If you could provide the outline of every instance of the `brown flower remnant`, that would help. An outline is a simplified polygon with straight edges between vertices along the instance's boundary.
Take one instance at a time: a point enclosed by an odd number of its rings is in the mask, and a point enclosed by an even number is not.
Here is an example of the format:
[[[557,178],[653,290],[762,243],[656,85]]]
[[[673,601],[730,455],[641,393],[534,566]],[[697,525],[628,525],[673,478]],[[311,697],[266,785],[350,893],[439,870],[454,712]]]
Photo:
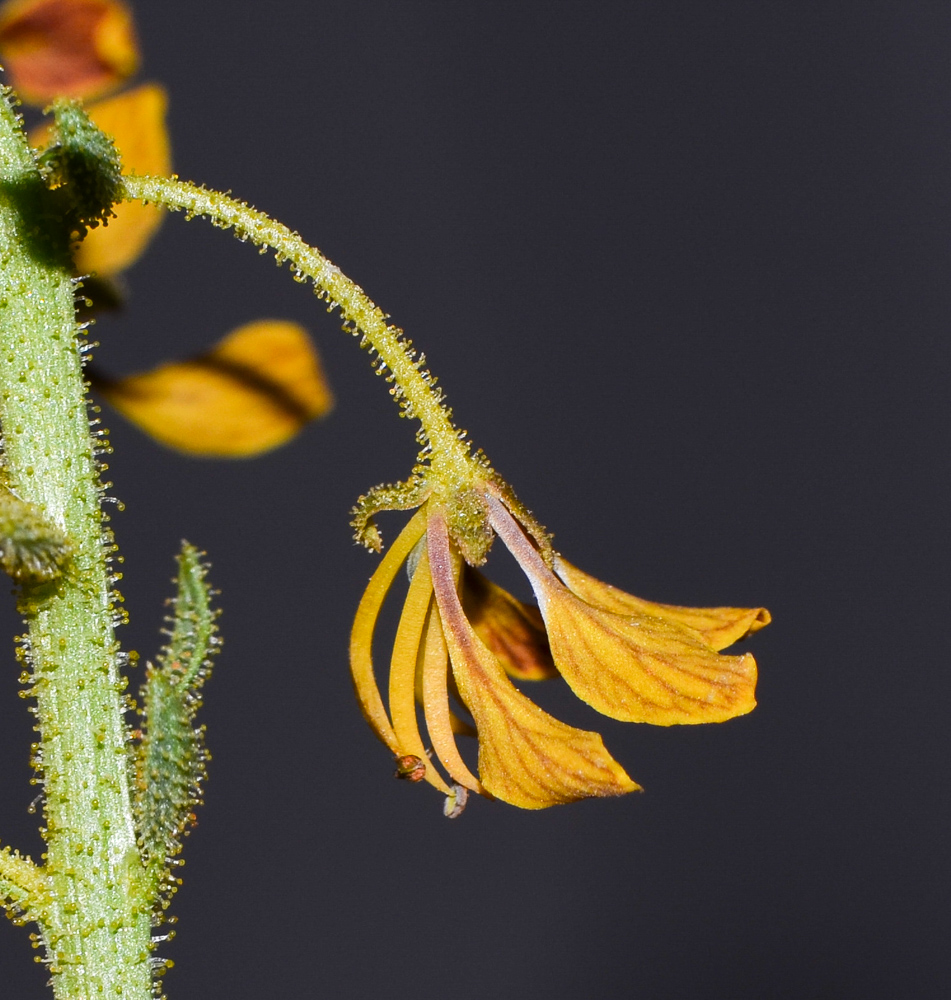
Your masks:
[[[58,97],[89,99],[113,90],[136,71],[140,59],[129,8],[116,0],[14,0],[0,9],[0,54],[12,84],[24,100],[40,106]]]

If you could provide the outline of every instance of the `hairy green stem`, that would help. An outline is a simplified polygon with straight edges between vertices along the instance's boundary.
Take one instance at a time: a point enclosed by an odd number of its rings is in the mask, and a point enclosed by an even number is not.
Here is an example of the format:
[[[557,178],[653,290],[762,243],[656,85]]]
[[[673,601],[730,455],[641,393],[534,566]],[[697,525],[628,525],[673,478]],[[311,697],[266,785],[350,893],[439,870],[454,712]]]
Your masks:
[[[68,234],[62,231],[16,115],[6,99],[0,100],[0,410],[9,487],[23,500],[35,504],[72,544],[72,561],[57,583],[24,585],[20,602],[30,630],[23,650],[31,670],[39,737],[37,755],[45,787],[46,861],[43,871],[48,893],[27,901],[28,915],[40,925],[56,997],[77,1000],[120,996],[127,1000],[151,998],[149,886],[138,853],[130,795],[127,733],[123,718],[123,685],[113,627],[116,615],[107,560],[110,543],[104,536],[95,448],[88,421],[68,257]]]
[[[472,467],[468,446],[452,422],[433,379],[399,329],[387,323],[387,317],[359,287],[316,249],[308,245],[300,236],[262,212],[224,194],[173,178],[128,176],[123,178],[128,197],[176,210],[184,210],[188,216],[204,216],[221,228],[233,228],[237,237],[274,250],[279,261],[287,261],[299,276],[305,276],[313,282],[319,295],[328,301],[330,308],[338,307],[347,323],[363,336],[389,370],[405,415],[418,419],[431,450],[433,465],[446,473],[446,478],[461,483],[471,477]]]

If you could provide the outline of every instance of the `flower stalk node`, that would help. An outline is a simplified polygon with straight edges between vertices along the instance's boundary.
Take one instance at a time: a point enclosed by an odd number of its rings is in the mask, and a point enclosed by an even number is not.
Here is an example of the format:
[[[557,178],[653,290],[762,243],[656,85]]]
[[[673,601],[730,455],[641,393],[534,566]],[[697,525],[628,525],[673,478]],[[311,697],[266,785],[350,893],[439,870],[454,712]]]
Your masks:
[[[122,197],[121,159],[114,143],[89,117],[77,101],[57,100],[52,107],[54,118],[53,142],[39,155],[38,161],[42,174],[58,203],[59,214],[68,228],[71,240],[81,240],[90,229],[96,228],[115,215],[112,208]]]

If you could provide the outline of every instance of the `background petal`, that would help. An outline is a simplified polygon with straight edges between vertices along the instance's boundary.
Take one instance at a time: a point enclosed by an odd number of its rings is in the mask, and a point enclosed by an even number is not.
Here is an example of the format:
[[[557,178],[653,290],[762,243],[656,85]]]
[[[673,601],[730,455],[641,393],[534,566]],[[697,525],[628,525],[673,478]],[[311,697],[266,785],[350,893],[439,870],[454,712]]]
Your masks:
[[[480,638],[494,654],[507,673],[516,678],[526,680],[541,680],[557,676],[541,615],[537,608],[523,603],[472,567],[465,565],[463,569],[461,599],[466,616]]]
[[[324,377],[319,357],[306,331],[294,322],[264,320],[246,325],[231,333],[207,354],[189,360],[161,365],[153,370],[112,382],[100,382],[96,386],[107,400],[126,417],[158,441],[185,453],[210,457],[250,457],[282,445],[296,435],[306,423],[326,413],[332,407],[333,397]]]
[[[120,152],[124,172],[166,175],[171,172],[171,155],[166,123],[167,95],[163,88],[155,84],[147,84],[128,92],[97,103],[87,109],[91,118],[103,131],[112,136]],[[105,225],[90,231],[74,253],[76,270],[82,274],[112,275],[127,268],[141,255],[166,215],[162,209],[137,202],[125,202],[114,206],[115,217]]]
[[[136,70],[140,59],[129,7],[115,0],[15,0],[0,8],[0,57],[8,73],[10,84],[27,103],[42,105],[57,97],[91,98],[113,89]]]

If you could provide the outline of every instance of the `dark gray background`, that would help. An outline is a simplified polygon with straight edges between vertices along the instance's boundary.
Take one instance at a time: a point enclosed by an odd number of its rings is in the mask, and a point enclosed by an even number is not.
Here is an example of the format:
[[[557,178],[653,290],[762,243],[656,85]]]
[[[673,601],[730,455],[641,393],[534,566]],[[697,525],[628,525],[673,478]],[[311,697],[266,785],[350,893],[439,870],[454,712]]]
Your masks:
[[[480,801],[450,824],[430,789],[400,784],[353,702],[345,656],[350,619],[375,559],[350,544],[347,508],[368,485],[406,476],[415,444],[362,355],[306,290],[227,235],[174,217],[132,272],[126,315],[99,322],[97,363],[119,373],[199,350],[238,324],[267,314],[300,319],[315,333],[340,400],[334,414],[286,449],[252,463],[200,463],[169,454],[111,415],[114,491],[128,507],[113,520],[126,560],[127,646],[151,656],[180,537],[207,548],[222,595],[225,645],[203,709],[214,758],[207,805],[190,840],[167,990],[170,997],[631,998],[947,997],[949,600],[948,596],[951,273],[951,7],[943,2],[310,3],[167,0],[138,6],[146,72],[169,87],[176,167],[182,175],[235,191],[298,229],[358,281],[426,351],[464,425],[580,566],[638,595],[684,604],[767,604],[776,622],[750,644],[762,668],[756,713],[722,726],[661,730],[604,721],[553,683],[538,696],[555,715],[600,732],[646,794],[531,813]],[[11,646],[0,699],[7,765],[0,790],[0,838],[38,852],[27,767],[30,720],[18,699]],[[47,995],[21,929],[0,928],[1,992],[27,1000]],[[490,563],[497,577],[526,591],[501,548]]]

